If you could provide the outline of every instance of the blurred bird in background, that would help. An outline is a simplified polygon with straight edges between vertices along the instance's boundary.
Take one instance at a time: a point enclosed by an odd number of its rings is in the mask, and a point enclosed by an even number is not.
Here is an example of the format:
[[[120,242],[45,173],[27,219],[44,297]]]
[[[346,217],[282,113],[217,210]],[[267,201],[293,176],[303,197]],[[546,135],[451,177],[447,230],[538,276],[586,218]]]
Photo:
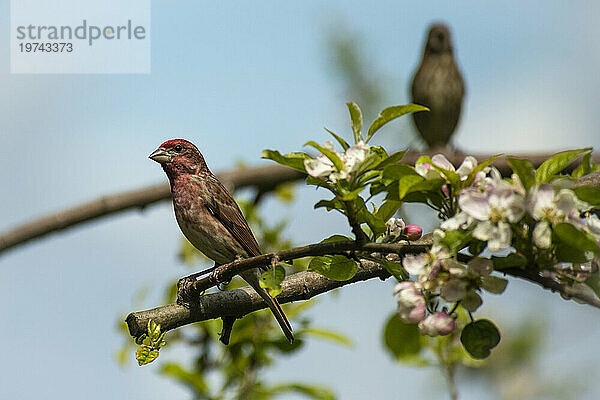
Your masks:
[[[447,148],[459,120],[465,90],[463,80],[453,55],[453,51],[449,28],[443,24],[435,24],[430,27],[421,62],[413,78],[411,91],[412,102],[429,107],[430,112],[413,113],[412,115],[418,131],[430,149],[437,148]]]

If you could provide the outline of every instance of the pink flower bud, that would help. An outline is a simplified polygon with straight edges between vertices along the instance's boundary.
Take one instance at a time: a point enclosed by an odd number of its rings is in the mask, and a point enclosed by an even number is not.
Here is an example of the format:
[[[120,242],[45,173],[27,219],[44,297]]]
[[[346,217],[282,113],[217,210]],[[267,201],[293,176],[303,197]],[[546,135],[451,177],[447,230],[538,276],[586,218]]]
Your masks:
[[[395,286],[394,293],[397,295],[398,313],[401,319],[406,322],[413,323],[419,322],[425,318],[426,308],[424,297],[416,287],[414,283],[409,281],[404,281]]]
[[[455,320],[449,315],[445,312],[436,312],[431,314],[426,318],[419,323],[418,327],[421,333],[425,335],[432,336],[442,336],[450,334],[455,328]]]
[[[408,240],[416,240],[420,238],[422,234],[422,228],[417,225],[409,225],[404,228],[403,233],[407,236]]]
[[[449,190],[447,185],[445,184],[443,185],[442,185],[441,189],[444,195],[447,196],[449,195]]]

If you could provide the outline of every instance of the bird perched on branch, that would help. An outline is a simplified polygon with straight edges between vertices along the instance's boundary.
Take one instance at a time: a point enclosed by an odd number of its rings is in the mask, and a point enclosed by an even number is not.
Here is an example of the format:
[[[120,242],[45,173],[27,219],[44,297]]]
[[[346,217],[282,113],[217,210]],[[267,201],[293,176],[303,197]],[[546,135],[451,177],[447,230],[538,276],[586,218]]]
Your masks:
[[[462,77],[454,58],[450,32],[447,26],[443,24],[435,24],[430,27],[421,62],[413,78],[411,91],[413,103],[428,106],[430,112],[412,113],[413,119],[421,136],[430,148],[447,146],[459,120],[465,90]]]
[[[195,247],[219,265],[234,261],[239,257],[244,258],[261,255],[261,250],[239,207],[229,192],[209,170],[202,155],[196,146],[184,139],[175,139],[164,142],[157,150],[150,154],[149,158],[161,164],[170,182],[176,219],[183,234]],[[259,283],[261,271],[258,267],[240,273],[243,279],[257,292],[270,308],[286,337],[291,343],[294,339],[291,326],[278,302]]]

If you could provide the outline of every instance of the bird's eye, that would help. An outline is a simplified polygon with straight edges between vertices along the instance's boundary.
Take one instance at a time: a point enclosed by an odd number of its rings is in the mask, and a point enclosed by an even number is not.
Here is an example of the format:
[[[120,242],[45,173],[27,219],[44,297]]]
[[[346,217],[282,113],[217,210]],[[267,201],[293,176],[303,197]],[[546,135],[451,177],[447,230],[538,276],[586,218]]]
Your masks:
[[[182,147],[181,145],[176,145],[174,148],[175,152],[179,153],[180,152],[181,152],[183,148]]]

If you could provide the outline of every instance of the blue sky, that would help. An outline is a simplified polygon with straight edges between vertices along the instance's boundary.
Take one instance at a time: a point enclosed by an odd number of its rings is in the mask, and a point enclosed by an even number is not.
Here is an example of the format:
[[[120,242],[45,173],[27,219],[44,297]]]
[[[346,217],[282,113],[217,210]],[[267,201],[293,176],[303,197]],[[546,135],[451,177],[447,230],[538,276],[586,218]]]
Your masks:
[[[467,83],[465,111],[455,140],[459,148],[474,152],[505,152],[548,151],[587,146],[599,148],[600,38],[600,3],[592,1],[496,2],[402,2],[312,1],[285,3],[270,1],[250,3],[181,1],[176,3],[152,2],[152,73],[147,75],[10,75],[8,50],[9,0],[0,1],[0,26],[6,45],[0,47],[0,185],[5,190],[0,199],[0,231],[40,215],[109,193],[165,181],[162,171],[146,156],[167,138],[186,137],[199,145],[213,171],[228,169],[238,160],[259,166],[261,149],[298,150],[307,139],[326,140],[323,125],[350,136],[342,90],[330,69],[336,63],[326,45],[326,32],[346,28],[360,35],[371,72],[393,78],[390,104],[406,104],[411,74],[417,64],[427,26],[434,21],[445,20],[453,30],[456,53]],[[186,391],[155,374],[158,366],[118,368],[113,356],[123,339],[115,330],[115,320],[133,309],[157,306],[165,283],[189,272],[178,263],[175,255],[180,235],[169,204],[160,204],[140,213],[132,212],[49,237],[0,256],[0,301],[5,307],[0,339],[4,346],[0,398],[165,398],[186,398]],[[394,307],[390,283],[371,282],[345,290],[336,298],[324,297],[311,313],[317,325],[344,331],[358,342],[353,351],[322,343],[311,343],[301,355],[281,361],[268,378],[329,382],[342,399],[377,393],[379,399],[397,396],[400,391],[425,395],[431,379],[442,385],[442,378],[431,371],[413,369],[393,363],[381,348],[381,324]],[[567,369],[580,376],[597,364],[594,349],[600,338],[600,322],[593,311],[520,282],[511,282],[506,296],[488,298],[481,315],[501,315],[508,323],[532,312],[548,317],[551,335],[541,369],[548,377]],[[316,241],[332,233],[349,232],[338,216],[311,210],[321,193],[303,189],[291,210],[274,207],[273,220],[285,215],[291,220],[290,233],[298,244]],[[141,305],[132,303],[137,290],[144,285],[150,292]],[[487,398],[475,388],[462,387],[464,394]],[[406,122],[394,126],[411,129]],[[594,399],[591,389],[584,398]]]

